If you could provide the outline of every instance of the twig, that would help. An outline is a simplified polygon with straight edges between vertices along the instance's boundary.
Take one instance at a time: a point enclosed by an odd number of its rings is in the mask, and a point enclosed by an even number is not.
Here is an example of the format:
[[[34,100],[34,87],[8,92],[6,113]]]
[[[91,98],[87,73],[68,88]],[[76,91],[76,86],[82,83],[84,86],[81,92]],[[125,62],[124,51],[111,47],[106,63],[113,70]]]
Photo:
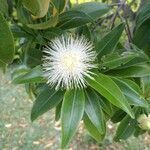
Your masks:
[[[125,21],[126,25],[127,35],[128,35],[129,43],[132,41],[132,37],[129,25],[126,14],[126,8],[125,10],[126,5],[123,5],[122,9],[123,11],[123,15],[124,13],[123,17]]]
[[[117,3],[118,8],[117,8],[116,12],[112,18],[111,23],[112,21],[111,30],[112,30],[114,26],[115,22],[116,19],[118,15],[120,10],[121,10],[124,5],[126,0],[125,0],[122,2]]]

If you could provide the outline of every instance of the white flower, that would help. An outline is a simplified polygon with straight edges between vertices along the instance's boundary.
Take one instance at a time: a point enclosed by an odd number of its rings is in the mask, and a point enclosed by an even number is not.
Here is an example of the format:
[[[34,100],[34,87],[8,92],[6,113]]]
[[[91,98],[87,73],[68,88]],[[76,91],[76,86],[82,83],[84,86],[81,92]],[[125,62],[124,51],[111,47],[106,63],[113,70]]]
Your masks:
[[[92,51],[93,47],[92,43],[88,41],[85,37],[81,36],[81,37],[78,36],[74,37],[71,35],[64,35],[66,36],[61,36],[52,40],[49,44],[44,50],[45,54],[43,58],[44,63],[43,64],[44,71],[45,77],[49,80],[46,82],[52,86],[56,86],[56,89],[61,88],[71,89],[74,88],[82,88],[86,86],[85,76],[90,77],[92,73],[93,74],[90,70],[96,67],[95,63],[94,65],[93,63],[95,59],[96,55],[95,51]]]

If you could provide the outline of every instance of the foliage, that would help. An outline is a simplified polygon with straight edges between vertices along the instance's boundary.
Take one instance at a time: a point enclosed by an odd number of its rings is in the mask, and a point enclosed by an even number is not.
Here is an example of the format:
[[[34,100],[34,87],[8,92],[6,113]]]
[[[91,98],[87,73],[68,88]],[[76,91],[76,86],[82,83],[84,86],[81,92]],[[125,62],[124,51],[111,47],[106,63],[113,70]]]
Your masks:
[[[75,6],[69,1],[65,0],[35,0],[31,2],[27,0],[23,0],[7,1],[1,0],[0,9],[0,67],[4,69],[8,63],[17,63],[19,67],[15,70],[12,76],[13,82],[19,84],[25,84],[28,94],[34,96],[34,104],[31,113],[31,119],[32,121],[46,112],[51,109],[56,109],[56,119],[61,120],[62,132],[62,148],[66,147],[69,143],[77,130],[80,121],[83,120],[86,128],[94,139],[98,141],[104,139],[106,132],[106,124],[109,119],[115,123],[120,122],[114,140],[126,139],[133,134],[136,136],[147,131],[139,127],[137,119],[143,113],[148,115],[150,112],[149,78],[150,74],[150,55],[149,51],[150,45],[150,3],[142,2],[136,12],[132,11],[131,7],[134,3],[126,1],[115,4],[111,3],[106,3],[106,0],[103,0],[104,3],[98,2],[91,2],[79,4]],[[92,78],[86,77],[87,87],[82,89],[72,89],[68,90],[64,89],[56,90],[46,84],[47,80],[43,74],[42,67],[42,52],[43,48],[48,42],[54,38],[67,33],[83,35],[94,44],[94,50],[97,54],[96,62],[98,67],[94,69]]]

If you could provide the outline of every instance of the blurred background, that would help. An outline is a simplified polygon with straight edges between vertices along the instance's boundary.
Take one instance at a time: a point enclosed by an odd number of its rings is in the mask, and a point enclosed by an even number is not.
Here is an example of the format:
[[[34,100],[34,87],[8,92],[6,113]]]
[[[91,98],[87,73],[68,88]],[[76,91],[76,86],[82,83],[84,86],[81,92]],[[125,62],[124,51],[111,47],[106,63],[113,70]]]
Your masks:
[[[13,70],[13,66],[10,66],[8,70],[7,70],[5,75],[1,70],[0,73],[0,150],[57,150],[61,148],[59,148],[60,142],[60,129],[59,122],[54,122],[54,111],[49,111],[34,122],[30,122],[30,113],[32,105],[32,101],[28,96],[23,85],[13,85],[11,82],[11,74]],[[117,125],[113,125],[110,121],[107,125],[108,131],[107,135],[104,141],[100,143],[96,143],[88,134],[81,123],[80,128],[69,148],[71,150],[150,150],[150,135],[146,134],[138,137],[139,138],[131,137],[125,141],[121,141],[118,143],[114,142],[113,139],[114,133]],[[134,1],[133,10],[136,9],[140,2],[140,0],[126,0],[130,3]],[[76,4],[84,2],[93,1],[91,0],[71,0],[72,4]],[[101,2],[105,2],[107,0],[96,0]],[[114,1],[108,1],[108,3]]]

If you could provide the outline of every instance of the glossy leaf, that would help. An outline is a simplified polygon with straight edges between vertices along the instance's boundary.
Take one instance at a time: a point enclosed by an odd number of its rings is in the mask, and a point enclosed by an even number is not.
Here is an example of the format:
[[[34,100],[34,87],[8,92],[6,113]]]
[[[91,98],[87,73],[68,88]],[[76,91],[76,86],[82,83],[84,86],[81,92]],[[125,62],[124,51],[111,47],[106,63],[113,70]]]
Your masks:
[[[116,84],[109,76],[99,73],[97,73],[94,77],[94,79],[88,78],[86,79],[89,85],[102,95],[104,97],[108,100],[114,105],[122,109],[126,112],[132,117],[134,118],[134,115],[128,102],[118,86]]]
[[[122,80],[118,78],[112,77],[114,78],[112,78],[119,87],[123,93],[126,97],[127,101],[128,99],[129,104],[137,106],[146,107],[148,106],[148,104],[145,99],[144,99],[142,95],[142,91],[140,91],[140,89],[137,84],[132,81],[124,80]],[[139,89],[138,91],[135,89]]]
[[[75,90],[66,91],[63,102],[61,112],[61,116],[62,134],[62,144],[61,142],[62,148],[65,148],[67,146],[74,135],[81,120],[84,112],[85,102],[84,92],[82,90],[74,89]]]
[[[33,121],[40,116],[49,110],[57,106],[62,100],[63,99],[64,91],[56,91],[56,90],[51,88],[46,85],[39,95],[37,97],[32,108],[31,115],[31,120]]]
[[[94,126],[96,127],[99,132],[99,133],[104,134],[105,130],[104,123],[104,118],[101,106],[100,105],[98,97],[94,91],[90,89],[87,89],[86,92],[85,107],[85,111],[88,117],[91,121]]]
[[[5,66],[7,64],[11,63],[13,60],[15,51],[14,46],[14,41],[13,36],[5,19],[1,13],[0,11],[0,66]]]
[[[99,131],[94,125],[86,114],[85,113],[83,120],[84,120],[84,124],[90,135],[98,142],[101,142],[99,141],[103,140],[104,136],[105,138],[105,133],[101,134],[103,133],[99,132]]]
[[[120,38],[124,29],[124,26],[126,26],[122,23],[116,27],[105,36],[104,36],[97,44],[96,48],[98,55],[99,60],[102,56],[112,52],[117,44],[118,44]]]

